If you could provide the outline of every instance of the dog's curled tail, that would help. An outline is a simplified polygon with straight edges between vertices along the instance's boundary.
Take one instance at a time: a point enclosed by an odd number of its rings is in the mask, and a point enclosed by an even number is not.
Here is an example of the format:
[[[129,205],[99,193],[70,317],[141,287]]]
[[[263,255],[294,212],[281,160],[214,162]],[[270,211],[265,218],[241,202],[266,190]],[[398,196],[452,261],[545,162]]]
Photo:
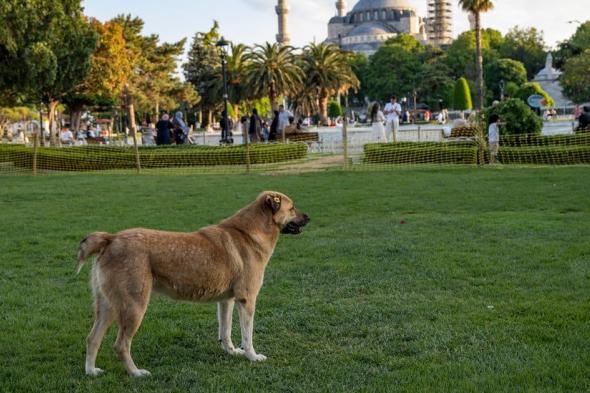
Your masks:
[[[96,232],[91,234],[81,241],[78,252],[78,263],[77,270],[76,274],[79,274],[87,258],[93,255],[101,252],[104,248],[108,246],[114,237],[114,236],[108,233],[102,232]]]

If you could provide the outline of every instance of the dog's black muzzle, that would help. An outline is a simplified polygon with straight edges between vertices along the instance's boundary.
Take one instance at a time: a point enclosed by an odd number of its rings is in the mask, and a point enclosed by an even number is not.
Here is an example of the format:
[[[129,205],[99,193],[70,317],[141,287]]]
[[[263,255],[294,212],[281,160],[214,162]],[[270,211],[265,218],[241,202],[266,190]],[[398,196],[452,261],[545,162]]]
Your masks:
[[[307,225],[310,221],[310,217],[305,214],[302,217],[294,219],[285,225],[282,230],[281,233],[286,234],[299,234],[302,232],[302,228]]]

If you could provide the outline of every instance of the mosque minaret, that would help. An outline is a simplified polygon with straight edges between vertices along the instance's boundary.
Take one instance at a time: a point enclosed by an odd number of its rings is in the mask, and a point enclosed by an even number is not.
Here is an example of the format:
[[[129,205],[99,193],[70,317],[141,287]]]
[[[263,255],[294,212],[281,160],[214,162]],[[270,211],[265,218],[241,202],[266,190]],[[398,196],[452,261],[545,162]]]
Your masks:
[[[288,30],[288,22],[289,8],[287,0],[279,0],[277,5],[275,9],[278,16],[278,24],[279,32],[276,38],[278,43],[282,45],[290,45],[290,38]]]

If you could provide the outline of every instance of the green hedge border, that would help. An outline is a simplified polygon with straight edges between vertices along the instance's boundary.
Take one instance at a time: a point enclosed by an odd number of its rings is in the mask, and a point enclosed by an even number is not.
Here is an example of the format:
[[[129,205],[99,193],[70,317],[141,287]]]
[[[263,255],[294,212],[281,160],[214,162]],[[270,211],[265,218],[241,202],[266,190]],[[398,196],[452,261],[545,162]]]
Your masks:
[[[39,147],[37,155],[37,169],[42,170],[67,171],[93,171],[135,168],[136,161],[134,148],[110,146],[81,146],[79,147],[55,148]],[[233,166],[246,165],[246,146],[174,146],[172,147],[143,147],[139,149],[141,166],[145,168],[169,168],[203,166]],[[307,145],[298,143],[292,144],[256,144],[249,147],[251,165],[278,163],[302,159],[307,156]],[[5,145],[0,147],[0,162],[12,162],[17,168],[32,169],[33,151],[31,147]]]
[[[483,148],[473,141],[457,142],[407,142],[384,144],[367,144],[364,148],[365,157],[364,162],[370,164],[473,164],[486,164],[490,162],[489,152],[488,148]],[[552,136],[517,135],[502,139],[497,159],[500,163],[507,164],[552,165],[569,165],[590,164],[590,135],[564,135]]]

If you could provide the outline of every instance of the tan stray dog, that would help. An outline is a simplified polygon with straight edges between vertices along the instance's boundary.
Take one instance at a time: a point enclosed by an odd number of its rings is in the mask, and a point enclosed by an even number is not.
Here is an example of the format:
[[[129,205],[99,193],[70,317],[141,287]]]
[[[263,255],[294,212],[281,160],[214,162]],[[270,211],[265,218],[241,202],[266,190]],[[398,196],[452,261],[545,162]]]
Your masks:
[[[280,233],[299,234],[302,228],[310,221],[309,217],[296,209],[291,199],[284,194],[269,191],[263,193],[252,203],[217,225],[209,226],[192,233],[175,233],[144,229],[129,229],[116,234],[93,233],[81,242],[78,255],[80,271],[85,259],[94,254],[98,256],[93,266],[91,282],[95,301],[95,323],[87,339],[86,374],[94,376],[100,375],[104,371],[95,367],[97,353],[105,333],[112,323],[116,322],[119,328],[114,348],[131,376],[149,376],[149,371],[136,368],[130,352],[132,340],[141,323],[149,303],[152,289],[177,299],[199,302],[218,302],[219,339],[224,350],[233,355],[245,355],[250,361],[261,361],[267,358],[255,352],[252,339],[254,314],[257,296],[262,285],[265,268],[273,252]],[[242,338],[241,348],[235,348],[231,340],[232,312],[237,300]]]

